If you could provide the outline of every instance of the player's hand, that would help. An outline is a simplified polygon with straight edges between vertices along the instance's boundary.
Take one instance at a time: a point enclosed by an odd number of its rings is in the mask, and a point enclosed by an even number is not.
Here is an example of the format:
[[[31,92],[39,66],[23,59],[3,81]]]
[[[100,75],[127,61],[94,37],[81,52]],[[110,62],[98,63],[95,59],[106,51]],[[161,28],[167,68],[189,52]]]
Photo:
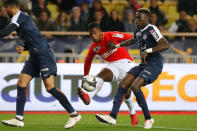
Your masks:
[[[17,51],[20,55],[24,50],[24,47],[23,46],[19,46],[16,48],[16,53]]]
[[[141,55],[141,60],[145,65],[146,63],[147,51],[144,51]]]
[[[112,41],[111,40],[108,44],[107,42],[107,47],[111,49],[115,49],[116,48],[116,44]]]

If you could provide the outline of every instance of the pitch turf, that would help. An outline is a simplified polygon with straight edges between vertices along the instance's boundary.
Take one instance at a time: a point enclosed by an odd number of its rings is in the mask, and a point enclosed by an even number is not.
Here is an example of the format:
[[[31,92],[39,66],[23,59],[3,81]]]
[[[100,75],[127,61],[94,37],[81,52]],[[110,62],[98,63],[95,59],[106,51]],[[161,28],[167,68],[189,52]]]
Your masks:
[[[22,128],[12,127],[8,127],[4,125],[0,124],[0,131],[64,131],[64,125],[68,119],[68,114],[25,114],[25,126]],[[72,128],[68,130],[73,131],[140,131],[144,130],[142,127],[144,123],[143,115],[139,115],[139,119],[140,125],[139,127],[132,127],[130,124],[130,119],[128,115],[120,115],[118,116],[117,125],[113,127],[110,125],[103,124],[101,123],[96,119],[94,114],[82,114],[82,118],[80,122],[75,126]],[[155,120],[154,128],[149,130],[158,131],[189,131],[197,131],[197,115],[152,115],[152,116]],[[15,115],[11,114],[0,114],[0,121],[11,118]]]

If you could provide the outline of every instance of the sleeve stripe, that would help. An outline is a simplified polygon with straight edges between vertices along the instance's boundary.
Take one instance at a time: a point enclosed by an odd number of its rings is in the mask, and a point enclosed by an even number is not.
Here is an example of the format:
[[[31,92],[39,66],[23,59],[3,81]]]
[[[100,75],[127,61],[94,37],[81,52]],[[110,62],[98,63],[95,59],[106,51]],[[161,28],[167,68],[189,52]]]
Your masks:
[[[159,30],[156,26],[152,25],[154,26],[152,26],[154,31],[152,34],[155,39],[157,42],[162,38],[163,38],[163,37]]]

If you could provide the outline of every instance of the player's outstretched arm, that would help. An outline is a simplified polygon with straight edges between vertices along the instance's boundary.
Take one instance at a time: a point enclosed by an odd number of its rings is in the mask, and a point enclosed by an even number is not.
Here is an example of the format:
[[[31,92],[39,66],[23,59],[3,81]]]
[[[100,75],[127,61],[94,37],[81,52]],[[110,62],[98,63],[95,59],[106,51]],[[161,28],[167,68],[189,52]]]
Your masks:
[[[107,48],[108,47],[112,49],[123,47],[125,47],[133,44],[137,41],[132,38],[130,39],[129,39],[120,43],[121,44],[115,44],[113,41],[107,44]]]
[[[8,25],[4,28],[5,29],[0,30],[0,38],[2,38],[9,35],[9,34],[17,29],[17,25],[13,23]]]
[[[146,57],[148,53],[151,53],[163,51],[169,48],[169,45],[166,39],[162,37],[158,42],[158,45],[152,48],[147,49],[141,54],[141,58],[142,62],[146,64]]]
[[[169,48],[169,45],[166,39],[164,37],[162,38],[158,41],[158,45],[154,47],[146,50],[148,54],[149,53],[160,52],[165,50]],[[152,49],[152,52],[151,50]]]

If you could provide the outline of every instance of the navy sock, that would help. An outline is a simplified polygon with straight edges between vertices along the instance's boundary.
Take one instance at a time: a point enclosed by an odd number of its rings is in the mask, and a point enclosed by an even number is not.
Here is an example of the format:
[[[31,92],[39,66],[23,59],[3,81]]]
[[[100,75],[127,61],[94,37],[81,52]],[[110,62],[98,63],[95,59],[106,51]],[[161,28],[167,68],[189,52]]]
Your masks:
[[[26,91],[27,88],[25,87],[26,88],[18,87],[17,86],[17,91],[16,106],[16,114],[22,116],[23,116],[24,112],[24,110],[26,99],[27,94]]]
[[[53,88],[47,91],[51,94],[51,95],[55,97],[60,103],[69,113],[73,113],[75,111],[71,104],[70,103],[67,98],[59,89],[54,87],[55,88]]]
[[[142,91],[141,90],[140,88],[139,92],[134,92],[134,94],[135,94],[138,105],[141,107],[145,118],[145,120],[151,119],[150,113],[148,107],[144,96]]]
[[[116,95],[114,99],[112,111],[111,110],[110,116],[114,118],[115,120],[116,118],[118,113],[121,105],[122,101],[124,98],[126,91],[126,90],[122,88],[118,88],[117,94]]]

